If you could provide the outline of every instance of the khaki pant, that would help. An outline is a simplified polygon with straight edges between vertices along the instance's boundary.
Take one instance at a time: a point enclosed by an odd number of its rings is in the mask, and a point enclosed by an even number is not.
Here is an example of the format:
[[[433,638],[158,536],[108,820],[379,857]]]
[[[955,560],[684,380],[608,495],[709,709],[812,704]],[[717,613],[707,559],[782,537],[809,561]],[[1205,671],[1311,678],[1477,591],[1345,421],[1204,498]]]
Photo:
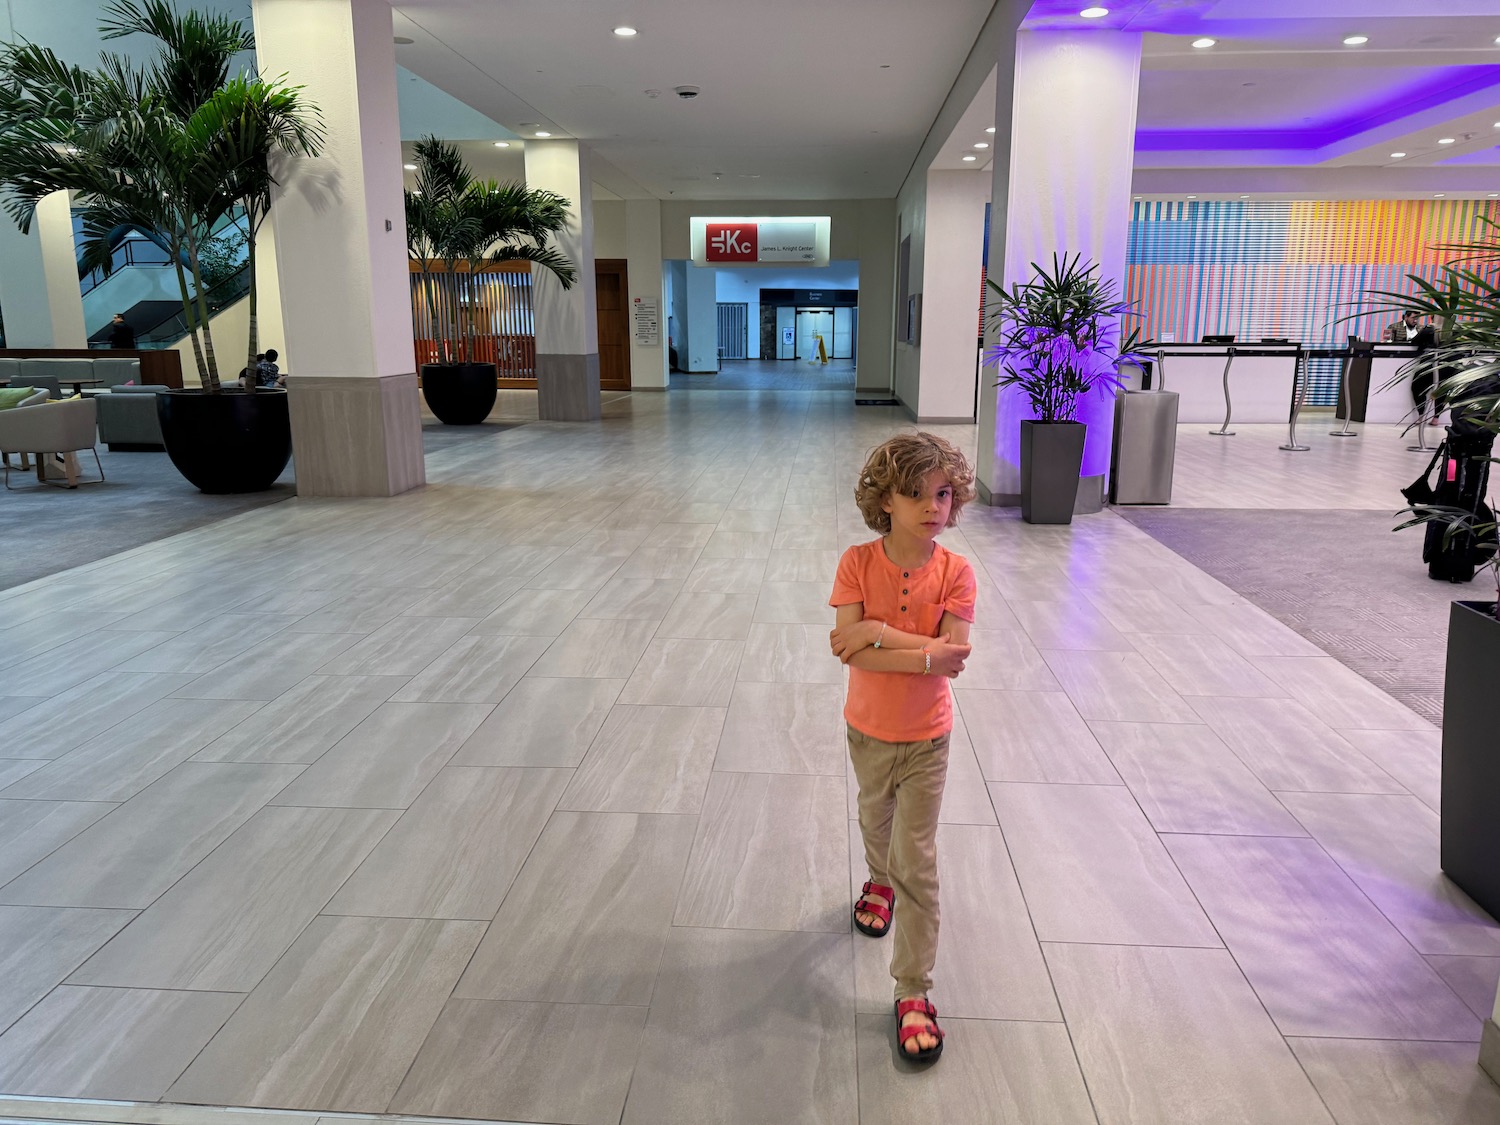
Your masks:
[[[848,745],[859,788],[859,817],[870,881],[893,888],[896,899],[893,919],[894,947],[891,969],[897,1000],[925,995],[931,988],[939,934],[939,882],[936,849],[936,835],[948,761],[949,733],[931,740],[909,743],[887,743],[848,727]]]

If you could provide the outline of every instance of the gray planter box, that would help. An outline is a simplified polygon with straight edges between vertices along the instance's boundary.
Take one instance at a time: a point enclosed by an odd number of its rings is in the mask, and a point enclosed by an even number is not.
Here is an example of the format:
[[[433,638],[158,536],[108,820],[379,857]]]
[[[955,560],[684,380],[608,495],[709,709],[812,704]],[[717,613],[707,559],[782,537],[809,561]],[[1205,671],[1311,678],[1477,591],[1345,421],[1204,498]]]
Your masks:
[[[1500,621],[1495,620],[1493,603],[1455,602],[1451,607],[1446,669],[1441,777],[1441,867],[1447,876],[1490,914],[1500,919],[1500,701]]]
[[[1058,422],[1046,423],[1027,420],[1021,422],[1021,507],[1023,520],[1036,524],[1071,524],[1078,496],[1080,473],[1087,427],[1079,422]]]

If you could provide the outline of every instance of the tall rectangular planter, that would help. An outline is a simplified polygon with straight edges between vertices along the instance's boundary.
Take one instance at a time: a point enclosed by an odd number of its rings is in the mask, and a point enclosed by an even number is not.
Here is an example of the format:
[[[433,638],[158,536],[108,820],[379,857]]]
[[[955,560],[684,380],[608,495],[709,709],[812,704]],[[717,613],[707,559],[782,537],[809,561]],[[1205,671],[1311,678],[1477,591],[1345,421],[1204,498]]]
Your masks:
[[[1087,426],[1077,422],[1042,422],[1026,420],[1021,422],[1021,505],[1023,521],[1036,524],[1071,524],[1078,496],[1080,474]]]
[[[1447,876],[1490,914],[1500,919],[1500,706],[1497,702],[1497,685],[1500,681],[1500,627],[1490,603],[1456,602],[1451,606],[1446,667],[1441,775],[1441,867]]]

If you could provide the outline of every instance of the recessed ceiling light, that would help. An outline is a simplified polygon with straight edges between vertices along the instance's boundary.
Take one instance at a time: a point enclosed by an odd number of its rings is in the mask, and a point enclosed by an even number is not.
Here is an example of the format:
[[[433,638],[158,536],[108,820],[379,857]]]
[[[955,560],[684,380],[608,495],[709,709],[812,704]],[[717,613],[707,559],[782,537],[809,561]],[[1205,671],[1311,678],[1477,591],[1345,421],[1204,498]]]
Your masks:
[[[540,131],[540,130],[535,133],[535,137],[542,138],[550,138],[552,135],[552,133],[545,131]]]
[[[417,170],[417,165],[408,163],[407,164],[403,164],[403,168],[408,171],[412,171]]]
[[[1109,9],[1095,6],[1084,9],[1079,13],[1082,18],[1091,19],[1100,18],[1109,14]]]
[[[1433,198],[1446,198],[1446,193],[1435,193]]]
[[[1250,195],[1246,194],[1242,194],[1241,196],[1240,194],[1240,199],[1248,199]]]
[[[510,142],[504,141],[497,141],[493,143],[494,147],[501,148],[506,148],[510,147]]]
[[[979,142],[974,144],[974,149],[988,149],[990,146],[988,142]]]
[[[970,162],[977,161],[977,157],[973,155],[965,155],[962,159],[966,162]]]
[[[613,29],[613,34],[618,37],[625,38],[635,37],[639,33],[636,28],[628,26],[618,26]]]
[[[1447,138],[1439,138],[1437,142],[1440,145],[1450,145],[1456,143],[1456,138],[1449,137]]]
[[[996,131],[996,127],[991,126],[986,128],[985,132],[989,134],[994,134]],[[1500,127],[1500,123],[1497,123],[1497,127]]]
[[[1193,41],[1192,46],[1199,49],[1209,48],[1215,45],[1217,41],[1214,38],[1204,37]]]
[[[1497,36],[1495,40],[1495,44],[1500,44],[1500,36]]]
[[[1194,195],[1189,195],[1185,197],[1189,200],[1196,200],[1198,196]]]
[[[1404,158],[1408,154],[1404,152],[1392,152],[1390,155],[1391,158],[1396,159]]]
[[[1343,39],[1343,44],[1347,46],[1357,46],[1366,44],[1369,41],[1368,36],[1360,35],[1351,35]]]
[[[1488,198],[1500,198],[1500,193],[1489,193]]]

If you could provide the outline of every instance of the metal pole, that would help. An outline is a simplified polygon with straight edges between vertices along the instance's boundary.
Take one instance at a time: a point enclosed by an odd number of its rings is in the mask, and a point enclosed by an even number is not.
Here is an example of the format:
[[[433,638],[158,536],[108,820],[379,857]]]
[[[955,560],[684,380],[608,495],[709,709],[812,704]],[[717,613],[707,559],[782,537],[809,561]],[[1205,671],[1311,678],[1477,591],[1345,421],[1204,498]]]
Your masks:
[[[1298,345],[1294,361],[1294,391],[1292,407],[1289,423],[1289,441],[1278,448],[1284,451],[1307,451],[1311,447],[1298,444],[1296,437],[1296,426],[1306,391],[1306,379],[1302,376],[1303,359],[1302,346]]]
[[[1160,391],[1165,390],[1165,371],[1164,352],[1159,349],[1156,354],[1156,377],[1153,382],[1154,382],[1153,390]]]
[[[1227,349],[1227,356],[1223,374],[1223,387],[1226,409],[1224,422],[1219,429],[1209,431],[1212,436],[1234,436],[1234,432],[1228,429],[1231,420],[1232,406],[1229,383],[1230,370],[1236,354],[1236,349],[1232,346]]]
[[[1354,357],[1352,347],[1344,360],[1341,379],[1341,394],[1345,413],[1343,425],[1340,429],[1330,432],[1331,436],[1343,438],[1360,436],[1350,429],[1352,419],[1353,407],[1350,386],[1350,374]]]
[[[1418,433],[1418,444],[1406,446],[1407,451],[1419,452],[1423,453],[1432,451],[1425,443],[1425,433],[1427,426],[1427,411],[1433,408],[1432,396],[1435,387],[1429,389],[1426,397],[1427,401],[1427,407],[1417,406],[1417,413],[1416,426]]]

